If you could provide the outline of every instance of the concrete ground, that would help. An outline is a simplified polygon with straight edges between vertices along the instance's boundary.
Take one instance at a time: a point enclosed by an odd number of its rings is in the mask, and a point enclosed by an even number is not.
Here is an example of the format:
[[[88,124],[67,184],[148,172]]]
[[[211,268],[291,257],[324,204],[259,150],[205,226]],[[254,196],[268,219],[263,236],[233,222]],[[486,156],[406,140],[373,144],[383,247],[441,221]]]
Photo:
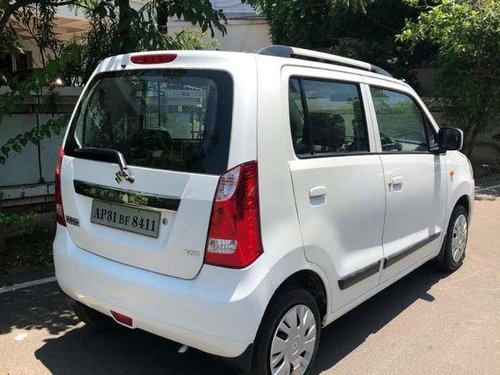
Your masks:
[[[425,265],[324,329],[314,374],[399,374],[475,374],[500,375],[500,197],[500,191],[490,191],[476,202],[465,263],[461,269],[450,275],[438,272],[429,265]],[[229,368],[215,359],[193,349],[182,355],[176,354],[179,345],[147,333],[119,327],[110,333],[98,334],[78,322],[67,306],[55,283],[41,285],[0,294],[0,375],[27,374],[184,374],[234,374]]]

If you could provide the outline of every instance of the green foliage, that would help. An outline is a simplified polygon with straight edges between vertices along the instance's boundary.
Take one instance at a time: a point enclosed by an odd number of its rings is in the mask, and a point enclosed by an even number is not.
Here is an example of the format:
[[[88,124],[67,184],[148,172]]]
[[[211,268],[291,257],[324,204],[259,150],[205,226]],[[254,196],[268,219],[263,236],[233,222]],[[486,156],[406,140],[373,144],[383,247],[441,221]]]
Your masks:
[[[294,0],[248,0],[248,2],[259,11],[265,14],[270,24],[270,31],[272,38],[274,44],[284,44],[308,48],[313,48],[328,47],[332,45],[332,38],[337,28],[336,24],[340,17],[351,13],[360,12],[365,12],[367,6],[375,0],[312,0],[308,1]]]
[[[191,1],[185,4],[181,1],[174,1],[156,0],[148,2],[139,10],[129,8],[123,11],[127,7],[122,4],[122,12],[112,0],[80,0],[76,9],[83,9],[85,17],[90,24],[89,30],[79,40],[75,40],[63,47],[61,54],[69,48],[73,49],[74,60],[69,63],[66,70],[62,73],[66,81],[71,81],[71,77],[79,77],[78,85],[86,82],[99,62],[108,56],[137,51],[180,49],[195,49],[212,48],[216,45],[213,40],[203,41],[209,39],[204,31],[208,29],[213,33],[214,28],[225,33],[225,27],[222,23],[223,15],[212,9],[210,3],[204,0]],[[165,12],[169,15],[182,15],[183,11],[187,12],[186,19],[191,22],[200,26],[202,33],[188,30],[183,31],[175,36],[168,35],[165,27],[160,25],[160,13]],[[191,5],[192,9],[181,7]]]
[[[19,214],[15,213],[4,213],[0,211],[0,230],[7,230],[10,228],[25,227],[29,225],[33,224],[36,218],[36,213],[23,213]]]
[[[500,2],[496,0],[439,0],[434,5],[421,7],[422,12],[416,21],[408,21],[398,38],[413,48],[419,43],[429,42],[436,46],[438,63],[442,68],[436,83],[436,94],[445,100],[448,108],[447,117],[451,126],[460,126],[464,129],[468,142],[466,152],[471,155],[477,135],[485,131],[499,129],[500,119]],[[414,7],[420,7],[420,2],[416,0],[408,0],[408,4]]]
[[[381,67],[389,72],[395,77],[404,79],[416,89],[418,90],[419,84],[415,75],[411,68],[412,66],[412,61],[411,57],[404,48],[394,42],[393,38],[381,38],[380,40],[374,41],[363,39],[339,39],[331,49],[331,53],[364,61],[366,61]]]

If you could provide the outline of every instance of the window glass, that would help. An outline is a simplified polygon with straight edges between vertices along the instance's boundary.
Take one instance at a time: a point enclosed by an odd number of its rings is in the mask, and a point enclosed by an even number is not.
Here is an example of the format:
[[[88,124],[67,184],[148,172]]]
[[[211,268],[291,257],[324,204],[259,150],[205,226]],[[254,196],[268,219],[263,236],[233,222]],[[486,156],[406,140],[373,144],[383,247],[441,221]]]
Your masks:
[[[289,91],[289,107],[291,132],[295,153],[299,156],[305,156],[355,152],[369,152],[369,145],[365,122],[362,110],[359,88],[354,84],[299,78],[290,78]]]
[[[404,94],[380,88],[371,87],[371,92],[374,104],[383,152],[421,152],[429,150],[428,134],[433,140],[434,136],[434,129],[427,122],[423,114],[412,98]]]
[[[70,133],[69,142],[69,150],[86,147],[113,149],[121,152],[129,165],[140,166],[171,170],[212,174],[219,174],[227,169],[232,113],[232,80],[228,73],[218,71],[165,69],[165,70],[141,70],[100,74],[92,83],[81,102]]]

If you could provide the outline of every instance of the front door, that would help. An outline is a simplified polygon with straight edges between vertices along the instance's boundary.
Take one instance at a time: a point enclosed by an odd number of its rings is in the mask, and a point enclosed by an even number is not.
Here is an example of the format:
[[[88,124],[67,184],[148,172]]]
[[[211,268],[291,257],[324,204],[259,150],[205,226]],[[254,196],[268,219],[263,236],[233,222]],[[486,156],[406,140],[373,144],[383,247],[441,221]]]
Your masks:
[[[386,210],[383,239],[384,255],[384,266],[381,282],[386,281],[437,251],[441,243],[440,239],[445,230],[444,223],[446,208],[446,181],[447,175],[443,156],[434,154],[429,151],[434,145],[435,129],[417,101],[410,93],[400,92],[390,89],[372,86],[370,87],[381,146],[381,159],[384,173],[386,194]]]

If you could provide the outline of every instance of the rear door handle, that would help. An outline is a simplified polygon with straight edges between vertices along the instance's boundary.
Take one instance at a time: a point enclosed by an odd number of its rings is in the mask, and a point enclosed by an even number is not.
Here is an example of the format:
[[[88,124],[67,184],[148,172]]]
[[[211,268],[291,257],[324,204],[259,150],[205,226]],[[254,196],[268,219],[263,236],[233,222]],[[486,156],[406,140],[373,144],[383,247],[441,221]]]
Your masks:
[[[395,177],[394,177],[390,180],[392,185],[402,185],[404,180],[402,176],[397,176]]]
[[[311,187],[309,191],[309,197],[311,198],[324,196],[328,193],[327,192],[326,186],[313,186],[315,187]]]
[[[389,187],[392,191],[393,192],[397,193],[403,191],[403,184],[404,180],[402,176],[397,176],[390,179]]]

